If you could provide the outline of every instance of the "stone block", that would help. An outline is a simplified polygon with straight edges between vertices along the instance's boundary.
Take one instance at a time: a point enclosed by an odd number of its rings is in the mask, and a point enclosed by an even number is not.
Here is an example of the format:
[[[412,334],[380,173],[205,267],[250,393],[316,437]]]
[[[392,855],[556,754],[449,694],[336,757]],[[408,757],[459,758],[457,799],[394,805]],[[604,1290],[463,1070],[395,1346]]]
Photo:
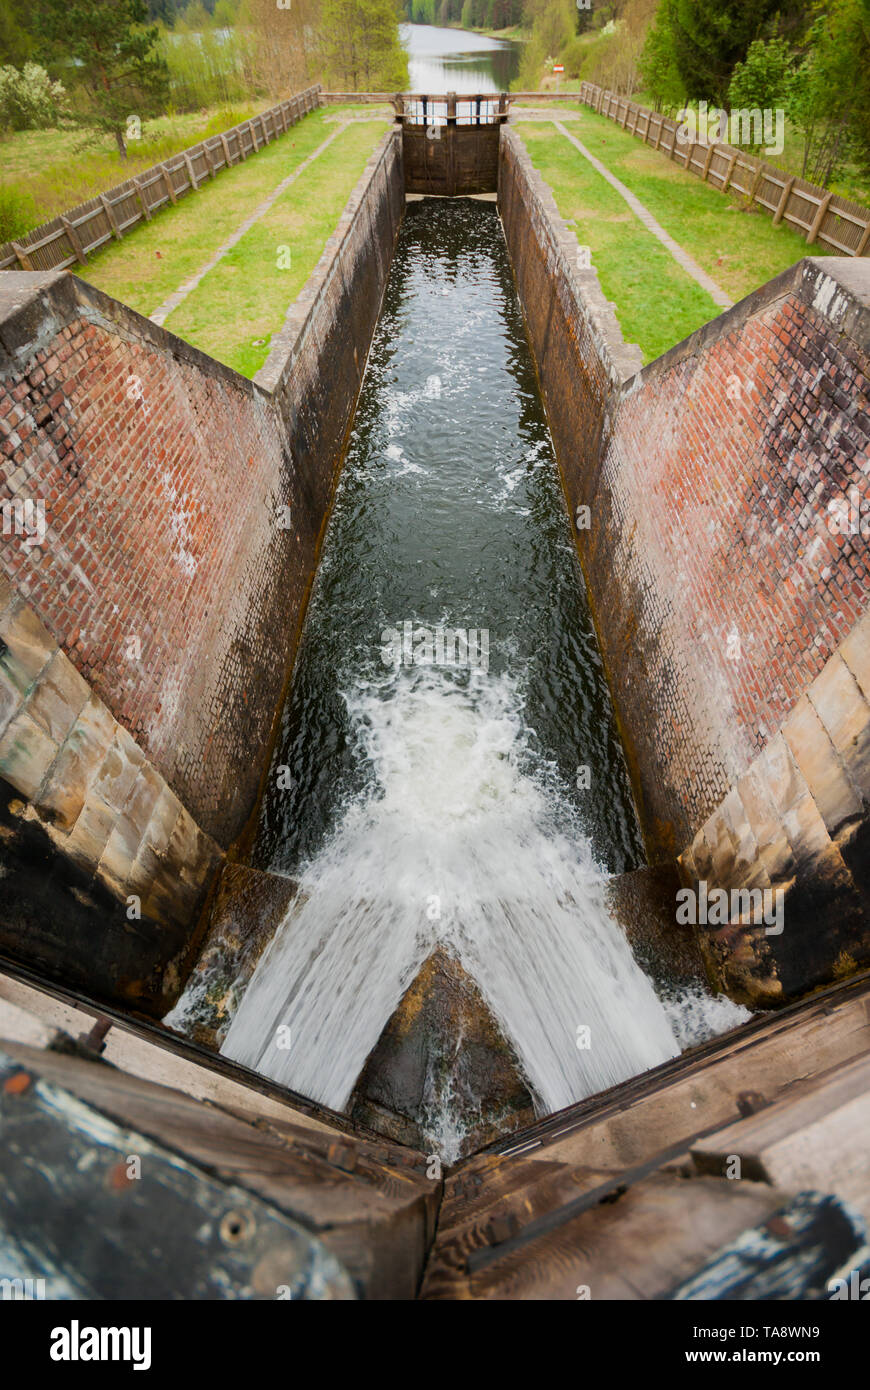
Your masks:
[[[738,781],[738,790],[747,816],[759,847],[759,858],[771,882],[790,877],[793,870],[794,860],[790,844],[772,805],[757,760]]]
[[[0,664],[0,734],[4,731],[23,703],[23,696],[21,691],[12,681]]]
[[[861,813],[862,803],[845,773],[831,741],[812,703],[804,695],[792,712],[783,728],[783,735],[815,801],[829,833],[833,835],[842,823]]]
[[[123,819],[131,828],[136,837],[137,843],[143,841],[158,801],[166,785],[163,779],[150,764],[144,762],[123,809]]]
[[[117,819],[117,812],[91,791],[64,846],[67,853],[81,864],[95,870],[101,859]]]
[[[831,846],[831,841],[824,821],[811,795],[807,793],[795,803],[783,817],[783,826],[793,850],[797,871],[811,871],[817,861]]]
[[[164,786],[154,808],[144,836],[144,843],[156,853],[165,857],[176,822],[182,811],[181,802],[169,788]]]
[[[841,644],[838,650],[840,656],[847,666],[862,691],[865,700],[870,701],[870,610],[869,608]]]
[[[63,830],[71,830],[80,814],[89,790],[103,764],[114,734],[115,723],[109,712],[95,696],[91,696],[61,748],[50,775],[43,787],[37,802],[38,809]]]
[[[90,688],[63,652],[58,649],[39,676],[27,701],[27,712],[59,744],[65,740],[90,696]]]
[[[763,785],[775,811],[782,818],[807,792],[806,782],[793,761],[789,747],[779,732],[767,745],[753,766]]]
[[[0,666],[13,684],[25,694],[57,649],[57,644],[32,610],[17,599],[0,617],[0,638],[7,649],[0,656]]]
[[[203,833],[186,809],[182,808],[174,827],[166,853],[167,864],[185,883],[198,890],[202,887],[218,853],[215,846]]]
[[[132,790],[145,759],[135,742],[122,727],[116,724],[112,741],[94,783],[94,790],[119,813],[122,809]]]
[[[808,695],[850,777],[864,796],[870,798],[870,708],[849,668],[839,654],[834,653],[810,688]]]
[[[59,750],[56,742],[24,711],[20,711],[11,722],[0,740],[0,774],[28,800],[34,799]]]

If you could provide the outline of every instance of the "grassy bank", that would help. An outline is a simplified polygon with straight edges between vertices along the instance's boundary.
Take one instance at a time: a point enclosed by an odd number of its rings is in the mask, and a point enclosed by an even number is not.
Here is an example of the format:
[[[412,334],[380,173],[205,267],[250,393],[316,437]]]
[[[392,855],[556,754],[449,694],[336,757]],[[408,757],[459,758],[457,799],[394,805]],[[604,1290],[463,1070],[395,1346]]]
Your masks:
[[[287,310],[311,274],[365,164],[388,124],[377,119],[350,124],[202,281],[185,302],[166,321],[167,328],[248,377],[253,376],[266,360],[272,335],[282,327]],[[286,269],[279,265],[278,247],[287,247],[291,264]]]
[[[639,344],[647,361],[664,351],[720,312],[710,297],[678,264],[633,214],[623,199],[572,145],[548,123],[521,123],[519,129],[535,164],[552,189],[561,214],[574,224],[579,244],[589,245],[605,294],[614,304],[625,337]],[[634,193],[674,239],[735,302],[807,254],[826,254],[819,246],[807,247],[802,237],[786,227],[776,227],[761,211],[745,211],[739,199],[721,194],[588,108],[578,107],[578,119],[567,124],[571,132]]]
[[[579,244],[588,245],[605,295],[612,301],[625,339],[639,345],[646,361],[656,357],[720,312],[711,297],[675,261],[634,215],[620,196],[550,123],[520,123],[518,129],[535,165],[552,190],[560,213],[575,229]],[[599,147],[594,149],[599,158],[607,162]]]
[[[129,141],[127,160],[120,158],[113,138],[107,136],[85,144],[82,130],[31,130],[4,134],[0,140],[0,224],[2,220],[2,205],[14,202],[21,210],[15,226],[0,226],[0,241],[17,236],[184,149],[207,136],[214,135],[267,108],[267,102],[236,107],[220,108],[162,117],[144,124],[141,139]]]
[[[368,119],[351,123],[207,275],[165,322],[167,328],[250,377],[265,362],[271,335],[281,327],[288,307],[314,267],[362,170],[389,121],[367,110]],[[85,279],[148,316],[207,263],[256,208],[336,130],[335,119],[353,114],[354,107],[319,108],[283,137],[166,210],[119,243],[111,243],[78,272]],[[290,248],[290,268],[278,267],[278,247]]]

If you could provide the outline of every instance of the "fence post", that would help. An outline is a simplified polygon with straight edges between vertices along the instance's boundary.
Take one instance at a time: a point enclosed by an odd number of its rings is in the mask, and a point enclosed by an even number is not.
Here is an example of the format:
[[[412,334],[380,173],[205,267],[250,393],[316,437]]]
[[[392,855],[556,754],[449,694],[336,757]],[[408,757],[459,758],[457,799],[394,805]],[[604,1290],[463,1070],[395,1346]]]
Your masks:
[[[170,174],[164,162],[160,167],[161,171],[168,195],[173,205],[177,204],[177,197],[172,179]]]
[[[728,189],[738,155],[737,150],[733,150],[721,189],[723,192]]]
[[[820,203],[806,238],[807,245],[815,242],[832,197],[832,191],[825,194]]]
[[[67,236],[80,264],[87,265],[87,258],[80,238],[76,229],[70,221],[65,217],[61,216],[61,222],[66,232]]]
[[[100,200],[115,239],[119,241],[122,240],[122,234],[118,226],[111,204],[108,199],[104,194],[99,194]]]
[[[144,189],[139,178],[134,176],[133,181],[146,222],[150,222],[152,215],[146,199]]]
[[[707,181],[712,158],[716,145],[714,141],[708,145],[707,153],[704,164],[702,175],[702,181]]]
[[[33,271],[32,263],[24,250],[19,243],[13,241],[11,244],[13,250],[23,270],[28,271]]]
[[[795,180],[794,176],[786,178],[778,205],[773,217],[773,225],[779,225],[782,220]]]
[[[747,199],[750,204],[754,201],[755,195],[764,174],[765,165],[760,162],[757,168],[747,196]]]
[[[199,187],[190,155],[184,150],[183,157],[186,165],[191,186],[194,191],[198,191]]]
[[[225,160],[225,164],[227,168],[231,167],[231,160],[228,141],[225,135],[221,132],[220,138],[224,152]]]
[[[856,257],[861,257],[867,249],[868,243],[870,240],[870,221],[868,221],[858,247],[855,253]]]

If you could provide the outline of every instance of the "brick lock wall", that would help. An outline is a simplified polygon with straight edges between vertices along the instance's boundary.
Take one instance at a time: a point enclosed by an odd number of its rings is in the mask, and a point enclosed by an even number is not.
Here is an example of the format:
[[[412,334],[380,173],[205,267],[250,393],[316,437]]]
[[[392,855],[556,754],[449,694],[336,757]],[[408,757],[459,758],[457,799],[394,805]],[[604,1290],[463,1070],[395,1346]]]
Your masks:
[[[0,552],[3,568],[95,691],[139,743],[204,828],[224,844],[238,833],[250,808],[258,775],[256,759],[268,733],[318,528],[306,514],[279,423],[263,393],[71,276],[47,280],[39,301],[17,327],[32,340],[0,374],[0,426],[7,497],[44,499],[47,531],[42,544],[27,547],[7,537]],[[294,530],[282,531],[275,522],[280,504],[292,507]],[[7,320],[5,337],[14,338],[16,324]]]
[[[681,850],[772,736],[870,602],[867,536],[831,529],[828,504],[856,489],[870,509],[866,320],[847,325],[824,312],[830,280],[823,263],[805,263],[716,321],[716,335],[703,331],[649,367],[625,390],[598,478],[584,483],[594,512],[585,552],[605,653],[640,770],[644,808],[661,842]]]
[[[250,816],[265,767],[271,732],[295,645],[325,518],[384,288],[404,202],[399,144],[391,132],[370,161],[332,238],[272,350],[264,387],[247,381],[102,293],[66,274],[7,274],[0,297],[0,502],[43,502],[47,532],[39,544],[23,545],[19,536],[2,538],[0,566],[89,684],[134,738],[201,826],[224,847],[239,836]]]
[[[580,505],[590,508],[590,526],[575,533],[649,851],[657,859],[679,854],[762,750],[870,602],[867,534],[836,534],[827,508],[857,491],[870,529],[870,419],[867,386],[870,288],[866,263],[845,259],[804,260],[642,370],[638,350],[625,342],[593,269],[577,268],[578,231],[567,228],[516,132],[504,130],[501,143],[499,205],[572,516]]]

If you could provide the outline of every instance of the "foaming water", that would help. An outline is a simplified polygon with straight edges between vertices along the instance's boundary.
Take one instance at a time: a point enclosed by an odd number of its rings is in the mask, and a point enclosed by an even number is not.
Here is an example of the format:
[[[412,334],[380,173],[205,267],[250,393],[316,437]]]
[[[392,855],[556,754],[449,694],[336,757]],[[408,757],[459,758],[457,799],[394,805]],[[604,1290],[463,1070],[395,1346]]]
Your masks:
[[[604,904],[607,878],[643,863],[642,844],[559,477],[498,217],[493,206],[460,199],[411,203],[402,225],[306,621],[259,826],[254,864],[297,881],[299,893],[246,988],[242,972],[227,994],[222,1052],[306,1095],[343,1110],[370,1053],[424,961],[439,944],[459,959],[511,1045],[540,1114],[551,1112],[673,1057],[680,1047],[740,1021],[702,990],[659,998]],[[457,1054],[426,1058],[420,1109],[427,1140],[446,1160],[456,1156],[481,1117],[462,1072],[462,1038],[449,1039]],[[488,668],[462,671],[434,665],[383,666],[384,632],[407,624],[488,632]],[[196,1016],[196,999],[186,998],[169,1022]],[[207,971],[191,991],[210,989]]]
[[[577,835],[571,812],[545,783],[522,767],[528,741],[519,696],[509,678],[472,673],[465,687],[434,671],[402,672],[385,688],[359,688],[347,697],[351,718],[371,770],[372,784],[347,809],[339,827],[300,875],[301,905],[290,912],[256,971],[223,1044],[224,1054],[338,1110],[344,1108],[366,1058],[421,964],[439,942],[451,948],[474,980],[514,1048],[541,1111],[549,1113],[659,1063],[680,1051],[666,1014],[604,904],[605,874],[594,860],[589,838]]]

